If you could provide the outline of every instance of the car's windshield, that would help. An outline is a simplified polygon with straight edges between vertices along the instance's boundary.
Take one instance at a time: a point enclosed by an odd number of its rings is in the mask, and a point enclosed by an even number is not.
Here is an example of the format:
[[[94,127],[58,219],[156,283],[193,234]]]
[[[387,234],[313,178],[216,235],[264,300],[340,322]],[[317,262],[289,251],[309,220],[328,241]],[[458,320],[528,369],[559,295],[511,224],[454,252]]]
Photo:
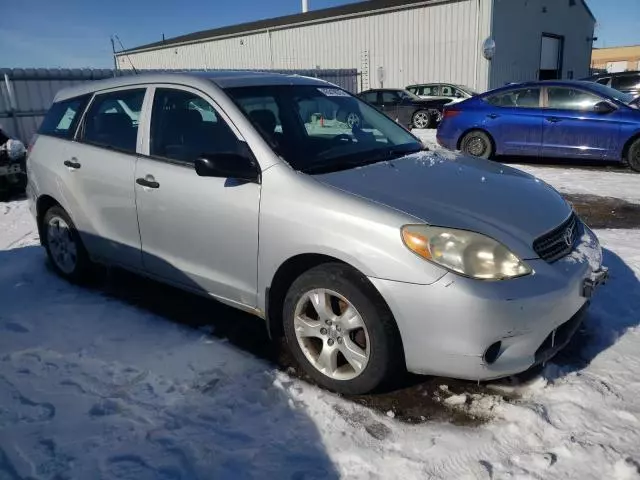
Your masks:
[[[590,89],[602,95],[607,96],[626,104],[630,104],[635,97],[633,95],[621,92],[613,88],[597,83],[590,83],[589,86]]]
[[[339,88],[332,86],[290,85],[227,88],[226,92],[234,101],[274,150],[295,169],[312,173],[351,168],[363,164],[386,160],[405,154],[421,150],[423,146],[414,136],[379,111]]]

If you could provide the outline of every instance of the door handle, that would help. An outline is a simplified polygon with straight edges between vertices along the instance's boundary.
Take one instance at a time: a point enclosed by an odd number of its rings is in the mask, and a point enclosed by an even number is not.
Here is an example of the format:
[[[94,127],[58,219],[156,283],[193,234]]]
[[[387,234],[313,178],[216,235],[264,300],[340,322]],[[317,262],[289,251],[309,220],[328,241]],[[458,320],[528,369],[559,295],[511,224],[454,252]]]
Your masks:
[[[491,119],[495,119],[499,117],[500,116],[499,114],[491,113],[492,114],[488,114],[487,117]]]
[[[155,180],[153,176],[149,175],[144,178],[138,178],[136,179],[136,183],[144,187],[156,189],[159,188],[160,184],[156,181]]]
[[[547,117],[546,120],[551,123],[557,123],[561,121],[561,119],[557,117]]]
[[[77,158],[73,157],[69,160],[64,161],[64,165],[71,169],[79,169],[81,168],[81,164],[77,161]]]

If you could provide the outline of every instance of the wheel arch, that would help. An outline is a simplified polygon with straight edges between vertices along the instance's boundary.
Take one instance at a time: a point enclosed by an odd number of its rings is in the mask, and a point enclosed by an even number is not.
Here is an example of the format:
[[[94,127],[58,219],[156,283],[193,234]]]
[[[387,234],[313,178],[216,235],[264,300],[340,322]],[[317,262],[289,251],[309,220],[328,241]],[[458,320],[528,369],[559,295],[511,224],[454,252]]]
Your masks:
[[[392,312],[385,299],[375,286],[370,282],[362,271],[351,264],[333,256],[325,254],[303,253],[289,258],[278,267],[265,293],[265,317],[268,333],[271,338],[278,338],[284,336],[282,313],[285,298],[290,287],[295,280],[306,271],[323,264],[332,263],[340,264],[349,268],[366,279],[372,290],[376,293],[392,315]]]
[[[48,195],[41,195],[36,202],[36,216],[37,226],[41,244],[45,244],[43,242],[44,237],[42,229],[43,227],[42,222],[45,215],[48,210],[54,206],[58,206],[61,208],[63,208],[59,202],[52,197]]]
[[[487,135],[491,143],[494,156],[497,152],[497,149],[495,140],[493,136],[489,131],[482,127],[478,126],[473,126],[464,131],[460,134],[456,143],[456,150],[460,150],[461,145],[463,140],[465,136],[474,131],[478,131],[483,133]]]
[[[635,141],[640,140],[640,131],[638,131],[630,137],[624,145],[621,151],[621,158],[622,162],[626,163],[627,159],[627,155],[631,146]]]

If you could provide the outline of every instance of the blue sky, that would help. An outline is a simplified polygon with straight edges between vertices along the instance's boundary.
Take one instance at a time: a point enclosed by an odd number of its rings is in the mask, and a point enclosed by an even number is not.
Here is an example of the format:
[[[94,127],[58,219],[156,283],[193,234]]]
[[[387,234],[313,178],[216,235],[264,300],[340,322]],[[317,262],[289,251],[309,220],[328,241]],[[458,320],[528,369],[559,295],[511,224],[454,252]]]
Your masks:
[[[84,67],[108,67],[112,66],[110,35],[117,34],[127,48],[160,40],[163,32],[167,38],[200,30],[300,12],[301,0],[59,0],[9,0],[0,9],[0,67]],[[587,0],[598,21],[596,35],[599,39],[595,46],[611,46],[629,44],[640,44],[640,0]],[[352,2],[356,0],[308,0],[313,10]]]

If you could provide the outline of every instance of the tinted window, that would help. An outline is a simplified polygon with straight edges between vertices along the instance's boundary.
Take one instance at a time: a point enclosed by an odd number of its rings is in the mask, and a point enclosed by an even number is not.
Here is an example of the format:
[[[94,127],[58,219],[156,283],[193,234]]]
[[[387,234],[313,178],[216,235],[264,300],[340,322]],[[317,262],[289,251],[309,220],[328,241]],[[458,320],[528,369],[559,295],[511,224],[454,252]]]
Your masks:
[[[135,153],[138,128],[138,121],[146,89],[130,89],[96,95],[89,108],[85,117],[82,138],[87,143],[108,147],[127,152]]]
[[[362,97],[364,100],[370,103],[377,103],[377,92],[369,92],[364,94],[363,93]]]
[[[400,99],[397,93],[395,92],[387,91],[383,91],[382,94],[382,103],[385,104],[393,104],[398,103]]]
[[[220,117],[209,103],[197,95],[185,91],[159,88],[155,91],[151,121],[150,154],[156,156],[192,163],[199,157],[206,154],[225,153],[238,153],[239,141],[231,129]]]
[[[604,77],[606,78],[601,78],[597,80],[597,83],[604,85],[608,85],[609,83],[610,78],[608,77]]]
[[[450,97],[454,96],[454,90],[451,86],[445,85],[441,87],[442,96],[445,96]]]
[[[226,91],[257,129],[271,144],[274,150],[296,169],[311,172],[345,168],[355,168],[359,163],[378,158],[383,160],[397,150],[403,152],[419,151],[423,146],[410,133],[376,109],[338,88],[300,85],[288,86],[267,86],[230,88]],[[259,98],[265,106],[276,104],[277,108],[277,123],[281,123],[280,130],[262,127],[252,108]],[[268,111],[274,111],[272,106]]]
[[[77,123],[90,96],[83,96],[54,103],[47,113],[39,129],[39,133],[64,138],[69,138],[73,137]]]
[[[640,75],[627,75],[625,76],[613,77],[612,82],[612,88],[620,90],[632,90],[640,88]]]
[[[548,108],[572,110],[593,110],[594,105],[602,101],[602,98],[593,94],[580,90],[568,88],[550,87],[548,90]]]
[[[539,108],[540,88],[538,87],[531,88],[524,88],[511,90],[492,95],[485,98],[486,102],[492,105],[502,107],[535,108]]]

